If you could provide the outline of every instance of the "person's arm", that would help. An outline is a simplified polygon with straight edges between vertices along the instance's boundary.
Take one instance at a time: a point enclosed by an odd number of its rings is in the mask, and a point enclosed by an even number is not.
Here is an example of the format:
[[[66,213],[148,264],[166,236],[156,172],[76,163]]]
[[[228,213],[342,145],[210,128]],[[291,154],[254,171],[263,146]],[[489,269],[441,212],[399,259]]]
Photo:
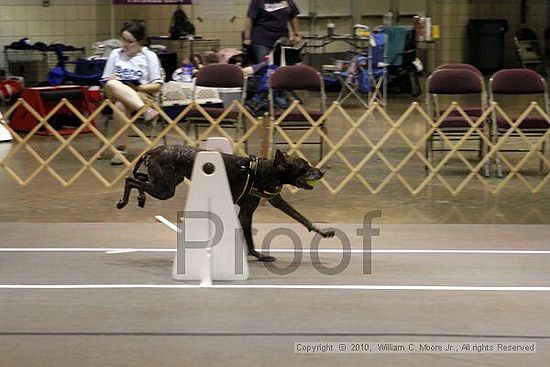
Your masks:
[[[157,55],[152,52],[150,52],[147,57],[149,73],[149,82],[137,86],[136,89],[137,90],[144,93],[153,94],[157,93],[160,89],[163,82],[161,72],[161,68],[160,61],[157,56]]]
[[[244,39],[243,41],[244,45],[250,45],[252,44],[251,37],[252,33],[253,21],[250,17],[247,17],[245,24],[244,35]]]
[[[298,42],[300,41],[302,37],[299,28],[299,24],[298,19],[299,18],[295,17],[290,20],[291,29],[293,34],[290,37],[292,41]]]
[[[258,72],[267,66],[267,62],[260,62],[262,63],[255,64],[251,66],[245,67],[242,69],[244,74],[246,75],[250,75],[254,74]]]
[[[252,31],[254,24],[255,19],[257,18],[259,9],[259,5],[257,0],[251,0],[248,7],[247,12],[247,18],[245,22],[244,35],[244,39],[243,41],[244,45],[249,46],[252,44]]]
[[[119,50],[113,50],[110,54],[107,61],[103,71],[101,79],[102,81],[106,81],[113,78],[114,68],[115,62],[117,59],[116,52],[119,52]]]

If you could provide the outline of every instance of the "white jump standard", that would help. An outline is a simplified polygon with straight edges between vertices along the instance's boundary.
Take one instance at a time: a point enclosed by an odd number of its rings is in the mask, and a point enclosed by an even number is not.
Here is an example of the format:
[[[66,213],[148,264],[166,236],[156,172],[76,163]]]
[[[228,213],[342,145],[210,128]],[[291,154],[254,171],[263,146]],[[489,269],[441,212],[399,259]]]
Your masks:
[[[172,274],[175,280],[201,280],[205,286],[213,280],[247,280],[249,275],[242,230],[235,210],[224,164],[221,153],[212,151],[204,151],[197,154],[193,170],[191,183],[187,201],[182,219],[181,233],[178,233],[178,248]]]

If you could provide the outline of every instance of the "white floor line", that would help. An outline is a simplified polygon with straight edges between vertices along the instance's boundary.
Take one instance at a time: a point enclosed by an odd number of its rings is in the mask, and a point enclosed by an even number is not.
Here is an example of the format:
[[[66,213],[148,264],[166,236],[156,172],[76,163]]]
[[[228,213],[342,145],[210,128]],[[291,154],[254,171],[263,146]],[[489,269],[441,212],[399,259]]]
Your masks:
[[[165,225],[174,231],[178,233],[181,233],[181,229],[179,229],[177,225],[171,222],[167,219],[164,217],[160,215],[156,215],[155,218],[157,221]]]
[[[499,250],[477,249],[374,249],[368,252],[375,254],[486,254],[509,255],[550,255],[550,250]],[[128,253],[139,252],[176,252],[176,249],[162,248],[86,248],[82,247],[72,248],[45,248],[36,247],[32,248],[0,248],[0,252],[104,252],[108,254]],[[309,253],[313,250],[307,249],[270,249],[269,252],[274,253],[298,253],[296,252]],[[341,249],[318,249],[317,253],[341,254],[345,251]],[[360,254],[364,252],[362,249],[352,249],[348,251],[353,254]]]
[[[35,248],[0,248],[0,252],[96,252],[115,253],[138,252],[176,252],[176,249],[150,248],[149,249],[145,248],[92,248],[79,247],[75,248],[43,248],[37,247]]]
[[[550,287],[485,286],[446,286],[412,285],[408,286],[402,285],[317,285],[273,284],[257,285],[243,284],[229,285],[225,284],[213,285],[205,287],[198,284],[25,284],[21,285],[0,285],[0,290],[13,290],[20,289],[43,290],[67,290],[90,289],[193,289],[206,288],[231,290],[238,289],[283,290],[323,290],[346,291],[437,291],[464,292],[476,292],[480,291],[487,292],[550,292]]]

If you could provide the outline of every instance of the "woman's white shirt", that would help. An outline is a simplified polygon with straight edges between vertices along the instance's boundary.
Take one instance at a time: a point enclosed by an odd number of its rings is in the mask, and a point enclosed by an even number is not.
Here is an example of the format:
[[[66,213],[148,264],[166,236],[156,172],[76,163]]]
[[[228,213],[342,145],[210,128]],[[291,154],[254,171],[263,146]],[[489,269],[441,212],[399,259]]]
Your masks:
[[[163,83],[164,81],[161,75],[161,66],[157,55],[146,47],[143,47],[140,52],[131,55],[124,52],[122,48],[115,49],[110,54],[102,75],[102,79],[107,80],[111,75],[115,75],[118,80],[138,80],[140,84]]]

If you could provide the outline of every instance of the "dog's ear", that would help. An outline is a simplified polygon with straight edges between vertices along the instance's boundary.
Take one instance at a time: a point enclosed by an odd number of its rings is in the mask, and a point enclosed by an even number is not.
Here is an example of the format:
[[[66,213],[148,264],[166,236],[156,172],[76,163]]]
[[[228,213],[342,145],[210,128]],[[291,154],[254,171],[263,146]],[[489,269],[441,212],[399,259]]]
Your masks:
[[[278,170],[283,170],[287,168],[288,166],[287,160],[284,153],[277,149],[275,155],[274,162],[273,160],[274,167]]]

